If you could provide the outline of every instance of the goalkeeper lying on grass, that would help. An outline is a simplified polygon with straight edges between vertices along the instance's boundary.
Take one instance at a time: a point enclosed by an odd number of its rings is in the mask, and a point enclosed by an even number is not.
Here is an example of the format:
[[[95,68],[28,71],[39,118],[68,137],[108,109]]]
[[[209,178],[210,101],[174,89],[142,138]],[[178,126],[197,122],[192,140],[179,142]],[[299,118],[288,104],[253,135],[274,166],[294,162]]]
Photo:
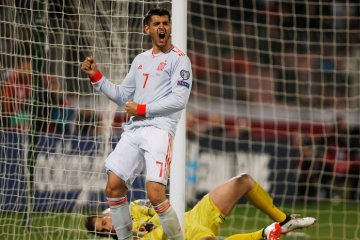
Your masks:
[[[269,216],[275,222],[268,226],[255,232],[250,233],[236,234],[228,237],[224,240],[258,240],[262,239],[275,240],[280,239],[280,234],[285,234],[294,230],[310,226],[316,222],[316,218],[308,217],[302,218],[289,216],[275,206],[272,199],[266,191],[250,176],[246,174],[242,174],[229,180],[218,186],[205,196],[190,210],[185,213],[185,240],[211,240],[216,239],[220,226],[231,212],[234,207],[241,197],[245,196],[249,202]],[[153,208],[147,200],[137,200],[130,203],[130,209],[133,220],[133,225],[132,227],[134,239],[144,239],[159,240],[168,239],[164,233],[158,216]],[[117,239],[112,223],[109,211],[104,211],[104,214],[89,216],[85,222],[86,227],[90,232],[99,236],[108,236],[113,233],[114,239]]]

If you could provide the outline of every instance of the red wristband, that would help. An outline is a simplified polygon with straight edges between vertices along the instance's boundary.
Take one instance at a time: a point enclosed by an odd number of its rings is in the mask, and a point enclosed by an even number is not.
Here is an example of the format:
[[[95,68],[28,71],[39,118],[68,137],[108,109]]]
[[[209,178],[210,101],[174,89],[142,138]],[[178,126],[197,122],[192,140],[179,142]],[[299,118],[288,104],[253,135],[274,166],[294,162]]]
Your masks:
[[[140,116],[146,116],[146,104],[138,104],[137,107],[137,115]]]
[[[103,76],[103,75],[99,70],[97,71],[93,74],[94,75],[89,76],[91,83],[95,84],[96,83],[100,81]]]

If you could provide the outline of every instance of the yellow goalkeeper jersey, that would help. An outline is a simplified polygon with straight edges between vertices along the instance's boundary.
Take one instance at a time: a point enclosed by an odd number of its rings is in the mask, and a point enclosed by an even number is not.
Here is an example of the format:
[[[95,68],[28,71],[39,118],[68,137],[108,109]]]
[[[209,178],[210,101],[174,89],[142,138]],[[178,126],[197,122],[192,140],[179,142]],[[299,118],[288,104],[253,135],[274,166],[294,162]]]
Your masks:
[[[219,230],[220,225],[225,221],[225,217],[210,199],[207,194],[203,199],[196,204],[193,208],[185,213],[185,240],[198,240],[204,237],[211,236],[215,237]],[[159,216],[158,216],[148,200],[138,200],[130,203],[130,208],[133,220],[133,234],[137,239],[146,240],[166,240],[168,239],[164,232],[160,222]]]

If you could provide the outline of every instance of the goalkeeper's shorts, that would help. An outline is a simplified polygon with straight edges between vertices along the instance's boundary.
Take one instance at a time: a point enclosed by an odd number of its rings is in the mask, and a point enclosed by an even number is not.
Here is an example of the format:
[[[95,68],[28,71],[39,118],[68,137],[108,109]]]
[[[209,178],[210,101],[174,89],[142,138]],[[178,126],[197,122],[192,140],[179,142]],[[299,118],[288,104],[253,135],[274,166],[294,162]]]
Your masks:
[[[217,236],[220,226],[224,222],[225,218],[224,214],[217,208],[210,198],[208,194],[195,205],[193,209],[185,213],[185,238],[189,240],[192,239],[200,239],[204,237],[208,237],[212,236],[213,237]]]

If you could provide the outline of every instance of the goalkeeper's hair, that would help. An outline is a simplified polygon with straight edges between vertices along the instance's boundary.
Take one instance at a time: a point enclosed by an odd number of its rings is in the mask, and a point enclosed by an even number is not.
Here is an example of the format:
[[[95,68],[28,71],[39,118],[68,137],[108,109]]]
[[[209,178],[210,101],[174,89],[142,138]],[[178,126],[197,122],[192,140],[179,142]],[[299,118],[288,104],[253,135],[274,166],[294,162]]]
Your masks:
[[[152,16],[156,15],[157,16],[168,16],[169,18],[170,23],[171,21],[171,16],[170,12],[166,9],[165,8],[161,8],[157,7],[158,8],[153,8],[148,11],[144,18],[144,25],[149,25],[151,21]]]
[[[95,222],[96,218],[101,217],[101,215],[91,215],[87,217],[86,217],[84,222],[85,224],[85,226],[89,233],[93,234],[100,237],[104,237],[108,238],[109,236],[116,240],[118,239],[116,234],[115,233],[107,232],[97,232],[95,228]]]

